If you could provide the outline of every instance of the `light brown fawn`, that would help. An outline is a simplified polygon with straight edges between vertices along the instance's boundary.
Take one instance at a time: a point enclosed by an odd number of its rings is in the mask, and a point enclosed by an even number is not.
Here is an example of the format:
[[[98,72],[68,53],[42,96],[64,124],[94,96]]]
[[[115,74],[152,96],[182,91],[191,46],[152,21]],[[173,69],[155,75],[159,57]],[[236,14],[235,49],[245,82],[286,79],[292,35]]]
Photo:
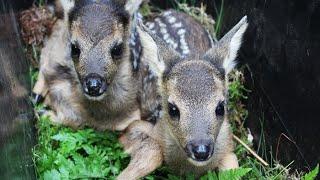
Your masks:
[[[157,29],[151,28],[151,31],[139,29],[142,44],[145,55],[149,60],[149,66],[151,70],[158,78],[158,92],[161,96],[161,116],[154,126],[141,122],[136,122],[130,125],[126,133],[121,137],[121,141],[125,146],[126,150],[132,155],[132,161],[119,177],[119,179],[131,178],[136,179],[149,173],[162,164],[161,159],[178,174],[183,175],[191,171],[198,177],[209,170],[217,169],[224,170],[238,167],[237,158],[233,152],[233,144],[226,106],[228,98],[228,73],[234,68],[236,56],[241,44],[242,38],[247,26],[247,18],[245,17],[222,38],[212,46],[202,43],[202,34],[198,32],[198,27],[194,27],[195,24],[189,23],[189,19],[179,13],[171,12],[167,22],[162,21],[167,15],[162,15],[162,20],[155,21],[156,25],[149,23],[147,27],[160,27]],[[161,23],[165,24],[166,30],[162,32],[168,32],[169,36],[177,38],[169,42],[179,42],[178,46],[168,42],[168,37],[161,33]],[[144,140],[148,136],[158,141],[155,146],[149,145],[148,149],[140,147],[146,146]],[[153,154],[153,158],[146,162],[144,158],[149,154]],[[169,22],[170,18],[175,18],[173,23]],[[174,28],[179,23],[183,25],[178,28]],[[181,31],[186,34],[181,37]]]
[[[134,38],[136,33],[132,32],[134,25],[134,13],[137,9],[142,1],[102,0],[98,1],[90,0],[57,0],[56,10],[60,16],[55,25],[51,35],[42,50],[40,64],[39,78],[34,88],[34,93],[45,97],[45,103],[53,110],[46,112],[50,116],[53,122],[59,123],[76,128],[86,125],[94,127],[100,130],[122,130],[133,121],[140,119],[139,105],[137,99],[137,95],[139,88],[139,71],[138,67],[140,59],[139,48],[139,41],[130,44],[130,40]],[[129,47],[137,47],[134,49]]]

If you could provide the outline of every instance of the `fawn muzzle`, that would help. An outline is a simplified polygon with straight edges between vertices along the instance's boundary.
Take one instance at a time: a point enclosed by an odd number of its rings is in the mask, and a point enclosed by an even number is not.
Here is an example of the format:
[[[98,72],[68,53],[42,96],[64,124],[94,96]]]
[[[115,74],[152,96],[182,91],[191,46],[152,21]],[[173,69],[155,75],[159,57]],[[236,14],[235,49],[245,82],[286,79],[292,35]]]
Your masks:
[[[102,77],[99,75],[95,73],[90,73],[92,74],[87,75],[84,79],[82,84],[84,92],[88,95],[93,97],[97,97],[102,95],[105,91],[106,93],[107,87],[106,80]]]
[[[188,143],[187,144],[185,149],[188,156],[189,157],[194,160],[197,161],[206,161],[210,159],[213,153],[214,148],[212,140],[207,140],[203,139],[201,140],[191,141]]]

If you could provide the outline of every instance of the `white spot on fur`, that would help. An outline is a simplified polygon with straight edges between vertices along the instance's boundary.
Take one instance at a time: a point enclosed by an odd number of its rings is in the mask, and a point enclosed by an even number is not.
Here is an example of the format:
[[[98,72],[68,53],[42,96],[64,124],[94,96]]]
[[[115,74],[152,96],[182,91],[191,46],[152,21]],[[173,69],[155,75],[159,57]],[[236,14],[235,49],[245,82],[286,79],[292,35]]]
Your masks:
[[[188,51],[190,49],[186,46],[181,46],[181,49],[184,51]]]
[[[169,36],[169,34],[167,33],[163,35],[163,38],[166,42],[168,40]]]
[[[239,26],[241,26],[240,27],[231,39],[229,46],[229,52],[223,63],[223,68],[225,69],[226,73],[227,74],[232,71],[236,64],[235,60],[237,55],[237,53],[240,48],[242,40],[243,35],[246,30],[248,25],[247,20],[247,15],[240,20],[240,21],[235,27],[235,28]]]
[[[151,30],[155,27],[155,23],[151,23],[149,22],[146,24],[149,29]]]
[[[180,22],[178,22],[174,24],[173,23],[172,27],[177,28],[181,28],[182,27],[182,23]]]
[[[168,32],[166,28],[160,28],[160,32],[163,34],[167,34],[167,32]]]
[[[184,49],[182,53],[185,55],[188,55],[190,51],[188,50],[190,49],[185,49],[185,51]]]
[[[163,16],[168,16],[172,14],[172,12],[171,11],[167,11],[163,13]]]
[[[166,24],[163,23],[160,18],[157,18],[156,17],[155,22],[158,23],[159,27],[162,28],[166,28]]]
[[[183,45],[187,45],[185,38],[184,34],[183,36],[182,34],[180,37],[180,44]]]
[[[182,50],[186,50],[189,49],[187,45],[187,43],[182,41],[181,44],[181,48]]]
[[[176,18],[172,16],[173,17],[169,17],[168,20],[169,23],[172,24],[176,21]]]
[[[179,39],[180,45],[180,49],[182,50],[182,54],[184,55],[188,55],[190,52],[188,45],[185,39],[185,32],[187,32],[183,29],[180,29],[178,32],[179,35],[180,33],[180,41]]]
[[[162,28],[166,28],[166,24],[165,24],[160,21],[159,24],[160,27]]]
[[[168,39],[168,41],[166,41],[169,45],[173,46],[174,42],[174,40],[172,39]]]
[[[181,36],[182,35],[186,33],[186,30],[184,29],[179,29],[177,33],[177,34]]]
[[[173,45],[174,49],[177,49],[178,45],[179,44],[175,43]]]

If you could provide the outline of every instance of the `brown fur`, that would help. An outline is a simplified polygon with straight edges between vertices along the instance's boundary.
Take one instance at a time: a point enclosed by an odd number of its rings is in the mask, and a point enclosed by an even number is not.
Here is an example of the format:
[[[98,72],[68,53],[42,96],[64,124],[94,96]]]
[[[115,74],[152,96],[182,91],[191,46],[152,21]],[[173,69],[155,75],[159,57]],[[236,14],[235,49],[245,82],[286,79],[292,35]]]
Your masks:
[[[63,20],[58,20],[51,36],[42,51],[39,79],[34,91],[39,94],[45,95],[47,104],[53,109],[47,113],[55,122],[65,124],[75,128],[88,125],[100,130],[110,129],[115,130],[123,130],[127,128],[125,133],[120,140],[131,155],[132,159],[127,169],[122,172],[118,178],[123,179],[127,178],[134,179],[145,176],[157,167],[161,165],[163,160],[179,174],[191,171],[199,175],[210,169],[218,168],[223,169],[233,168],[237,166],[236,158],[232,152],[233,148],[227,118],[217,118],[214,114],[214,110],[220,100],[226,100],[226,76],[229,71],[228,61],[233,62],[237,49],[231,51],[228,45],[236,32],[227,35],[215,47],[208,51],[211,47],[208,37],[188,47],[203,47],[199,50],[191,48],[189,54],[182,57],[176,52],[171,49],[160,39],[154,35],[150,36],[141,29],[139,33],[143,50],[140,70],[137,75],[132,68],[129,56],[129,41],[131,22],[122,4],[118,4],[112,1],[101,1],[102,3],[87,3],[83,0],[84,4],[64,10]],[[190,160],[184,151],[184,147],[189,140],[205,137],[213,139],[215,146],[215,152],[207,162],[199,163]],[[83,93],[81,82],[86,75],[93,72],[104,77],[108,83],[108,90],[101,97],[89,97]],[[179,107],[181,114],[180,122],[174,122],[168,115],[168,101],[174,103]],[[123,53],[120,59],[112,59],[110,52],[115,43],[124,43]],[[71,44],[78,46],[81,52],[78,60],[74,61],[71,57]],[[199,29],[193,22],[193,26],[187,28],[191,32],[186,41],[190,44]],[[153,119],[154,127],[148,121],[134,121],[140,119],[140,110],[142,113],[142,117],[148,120]],[[173,36],[177,31],[171,31]],[[60,0],[66,2],[70,0]]]
[[[233,152],[232,135],[226,112],[223,116],[216,115],[215,111],[219,103],[223,101],[227,102],[227,74],[234,66],[234,61],[241,42],[242,36],[247,26],[245,18],[211,48],[207,47],[208,51],[205,54],[193,55],[182,57],[169,46],[164,43],[163,40],[149,32],[150,36],[142,30],[140,30],[144,52],[149,54],[144,54],[145,57],[150,57],[149,64],[154,74],[159,77],[158,86],[158,92],[161,96],[162,117],[150,131],[145,128],[138,129],[157,141],[161,148],[161,152],[153,150],[154,148],[140,150],[129,145],[125,148],[130,149],[133,159],[144,159],[140,154],[152,154],[156,153],[159,158],[163,158],[165,163],[177,173],[182,175],[192,171],[197,177],[205,173],[206,171],[216,169],[224,170],[238,167],[237,159]],[[200,141],[204,139],[208,139],[214,143],[214,150],[212,155],[208,160],[202,161],[192,160],[186,151],[186,144],[191,141]],[[169,103],[176,105],[180,113],[180,118],[174,118],[169,115]],[[130,162],[129,167],[134,167],[142,169],[139,163],[135,162]],[[150,161],[148,164],[153,167],[160,164],[156,161]],[[125,177],[128,172],[125,170],[120,176]],[[132,135],[129,127],[126,136]],[[149,174],[153,169],[150,170],[140,174]],[[132,152],[132,149],[136,149],[142,153]],[[194,27],[188,27],[189,30]]]
[[[39,79],[34,88],[34,92],[46,97],[46,102],[53,110],[47,113],[52,117],[53,121],[73,127],[77,127],[88,125],[100,130],[111,129],[118,130],[122,130],[131,122],[140,118],[140,113],[138,109],[137,97],[138,83],[137,76],[134,76],[129,56],[130,16],[126,10],[123,2],[117,3],[109,1],[102,1],[99,3],[94,3],[84,0],[77,2],[75,6],[68,9],[65,4],[71,3],[74,1],[62,0],[58,2],[60,9],[65,5],[63,19],[58,20],[54,27],[53,32],[42,51],[41,56]],[[90,97],[83,93],[82,86],[83,78],[90,73],[95,73],[100,75],[107,81],[108,85],[107,91],[99,97]],[[123,52],[119,59],[112,59],[110,52],[112,48],[117,43],[123,43]],[[79,59],[72,59],[71,54],[71,48],[72,44],[78,46],[81,52]]]
[[[112,11],[101,12],[108,7],[100,7],[96,4],[82,7],[83,8],[71,10],[70,14],[64,10],[64,18],[57,21],[54,27],[53,32],[42,51],[39,79],[34,89],[35,93],[45,96],[46,104],[50,106],[53,110],[47,112],[53,122],[70,126],[76,128],[86,125],[102,130],[108,129],[115,130],[123,130],[133,122],[140,119],[140,112],[137,99],[138,94],[137,91],[142,83],[143,71],[136,74],[133,71],[128,53],[128,42],[130,22],[126,25],[118,16],[111,13]],[[135,166],[129,166],[123,173],[124,176],[119,175],[119,179],[142,177],[162,163],[162,156],[156,156],[161,152],[158,144],[153,138],[147,137],[141,133],[137,132],[139,135],[129,141],[124,136],[120,139],[124,143],[130,143],[132,158],[134,164],[138,163],[140,169]],[[110,84],[109,88],[102,98],[96,98],[88,97],[83,93],[81,85],[82,77],[91,71],[102,74]],[[118,42],[123,42],[125,47],[122,58],[115,61],[112,60],[109,53],[112,45]],[[78,45],[81,52],[79,60],[73,61],[71,54],[71,43]],[[127,131],[139,131],[143,132],[140,128],[146,129],[138,123],[133,123]],[[145,105],[144,107],[146,114],[150,114],[146,109],[153,110],[153,106]],[[148,97],[152,97],[152,91],[142,93]],[[141,155],[148,161],[140,162]],[[145,70],[148,67],[142,64],[140,68]],[[145,83],[155,82],[152,78]],[[104,19],[100,16],[107,17],[107,21],[103,22]],[[144,156],[143,151],[151,152]],[[154,164],[148,164],[149,160]],[[99,22],[97,25],[93,22]],[[98,9],[99,13],[95,13]]]

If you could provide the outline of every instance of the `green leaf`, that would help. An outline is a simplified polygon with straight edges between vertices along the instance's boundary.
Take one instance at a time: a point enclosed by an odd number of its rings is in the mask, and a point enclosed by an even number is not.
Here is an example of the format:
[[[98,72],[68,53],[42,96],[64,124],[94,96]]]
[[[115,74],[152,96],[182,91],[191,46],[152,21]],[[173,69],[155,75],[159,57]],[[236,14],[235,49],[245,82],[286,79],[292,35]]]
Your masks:
[[[61,178],[60,174],[56,169],[52,169],[54,170],[47,171],[44,173],[43,178],[45,180],[60,180]]]
[[[233,169],[224,171],[220,171],[218,175],[219,180],[239,180],[249,172],[251,171],[251,168],[236,168],[238,169]]]
[[[215,172],[208,171],[208,173],[200,178],[200,180],[218,180],[218,178]]]
[[[317,176],[319,172],[319,164],[317,164],[317,165],[313,170],[308,173],[305,174],[302,178],[302,180],[314,180]]]
[[[186,177],[186,180],[195,180],[195,178],[193,174],[189,173],[188,173]]]
[[[169,174],[168,177],[169,180],[180,180],[180,178],[176,176]]]

